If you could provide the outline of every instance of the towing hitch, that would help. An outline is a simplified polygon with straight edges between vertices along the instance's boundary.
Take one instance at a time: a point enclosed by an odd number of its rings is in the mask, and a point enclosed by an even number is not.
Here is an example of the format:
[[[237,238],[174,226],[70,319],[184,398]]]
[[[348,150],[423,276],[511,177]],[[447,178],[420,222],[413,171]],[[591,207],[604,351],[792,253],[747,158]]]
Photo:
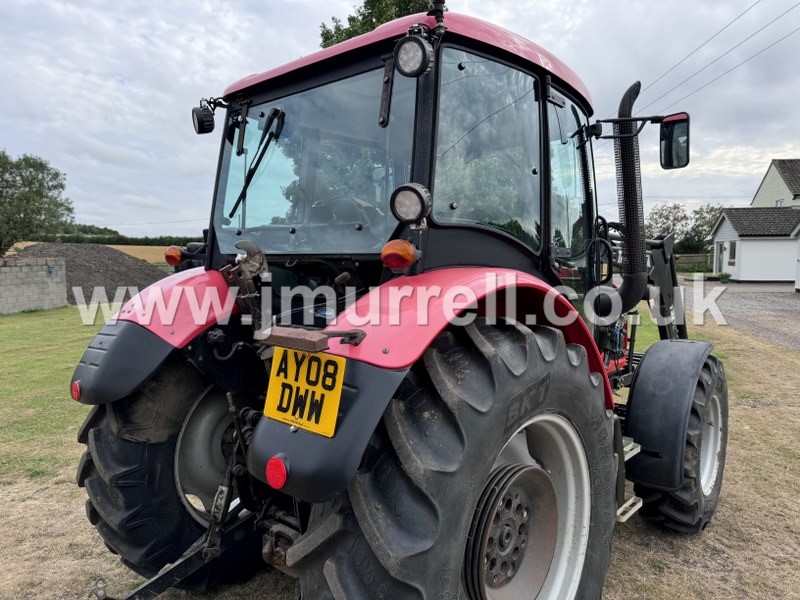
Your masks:
[[[228,545],[235,544],[239,537],[238,532],[245,532],[255,526],[256,513],[249,513],[226,529],[221,537],[218,551],[208,552],[207,544],[208,540],[208,532],[204,532],[202,536],[186,550],[184,554],[175,562],[167,565],[155,576],[122,598],[116,599],[108,596],[104,596],[106,600],[155,600],[164,592],[180,583],[225,551]]]

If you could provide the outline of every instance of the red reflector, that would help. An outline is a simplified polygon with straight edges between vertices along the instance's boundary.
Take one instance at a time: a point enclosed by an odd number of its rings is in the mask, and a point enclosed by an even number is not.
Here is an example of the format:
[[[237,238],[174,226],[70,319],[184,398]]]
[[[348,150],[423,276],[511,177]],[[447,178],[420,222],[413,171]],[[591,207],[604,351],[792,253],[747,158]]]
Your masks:
[[[81,396],[81,391],[80,384],[79,380],[74,380],[71,385],[71,395],[74,400],[79,401]]]
[[[282,489],[286,483],[288,476],[288,468],[281,455],[276,455],[269,459],[266,466],[266,476],[268,484],[275,489]]]

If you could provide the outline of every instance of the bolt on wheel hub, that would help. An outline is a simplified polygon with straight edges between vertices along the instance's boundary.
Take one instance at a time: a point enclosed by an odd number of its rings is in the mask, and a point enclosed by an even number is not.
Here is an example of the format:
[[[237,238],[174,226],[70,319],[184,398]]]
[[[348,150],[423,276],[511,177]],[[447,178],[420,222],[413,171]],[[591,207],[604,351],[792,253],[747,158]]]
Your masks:
[[[492,473],[477,506],[470,532],[465,561],[465,579],[470,597],[475,600],[509,600],[524,597],[535,597],[544,584],[555,553],[558,527],[558,510],[555,490],[548,473],[539,467],[517,463],[500,467]]]

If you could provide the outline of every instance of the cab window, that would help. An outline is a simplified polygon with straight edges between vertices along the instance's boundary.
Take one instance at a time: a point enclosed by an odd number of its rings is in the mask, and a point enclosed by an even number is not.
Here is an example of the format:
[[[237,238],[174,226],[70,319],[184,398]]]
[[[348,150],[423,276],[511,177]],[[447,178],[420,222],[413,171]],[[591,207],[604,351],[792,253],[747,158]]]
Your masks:
[[[581,143],[584,138],[581,128],[587,124],[587,116],[570,100],[557,95],[548,102],[548,119],[551,183],[550,231],[552,251],[559,277],[580,292],[583,288],[586,264],[586,252],[594,216],[593,173],[590,167],[586,175],[590,189],[587,194],[584,182],[584,167],[592,164],[590,143]]]
[[[537,81],[530,75],[504,64],[454,48],[445,48],[442,54],[433,216],[435,221],[442,224],[480,224],[502,230],[520,239],[537,252],[541,245],[540,214],[540,192],[539,133],[536,89]]]

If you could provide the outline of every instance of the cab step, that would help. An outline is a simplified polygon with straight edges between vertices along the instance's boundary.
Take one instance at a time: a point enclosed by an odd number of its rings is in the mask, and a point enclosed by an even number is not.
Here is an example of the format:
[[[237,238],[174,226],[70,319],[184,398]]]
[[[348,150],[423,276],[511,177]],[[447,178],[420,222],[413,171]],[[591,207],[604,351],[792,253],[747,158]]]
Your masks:
[[[626,462],[631,458],[636,455],[640,453],[641,449],[641,445],[637,443],[630,437],[623,436],[623,445],[624,459]]]
[[[624,504],[618,508],[616,516],[616,522],[621,523],[625,523],[642,507],[643,503],[641,498],[633,494],[626,494],[626,500]]]

